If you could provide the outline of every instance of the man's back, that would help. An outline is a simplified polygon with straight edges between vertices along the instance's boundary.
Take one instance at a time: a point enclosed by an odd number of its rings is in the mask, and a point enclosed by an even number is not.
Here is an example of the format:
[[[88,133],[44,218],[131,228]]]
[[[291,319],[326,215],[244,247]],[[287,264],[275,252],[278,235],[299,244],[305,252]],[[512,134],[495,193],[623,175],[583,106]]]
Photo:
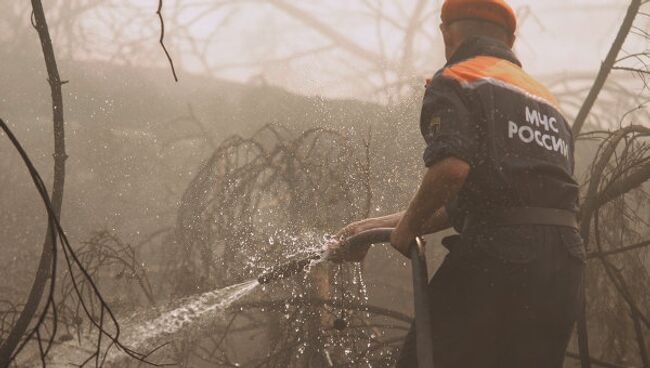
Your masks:
[[[353,233],[382,226],[396,227],[391,236],[391,245],[406,255],[416,236],[445,229],[452,225],[460,234],[446,238],[443,242],[450,252],[429,284],[431,326],[412,326],[397,364],[399,368],[418,367],[415,338],[415,329],[431,328],[434,365],[440,368],[561,368],[573,325],[579,309],[584,263],[584,251],[577,224],[578,186],[573,176],[573,136],[554,96],[541,84],[522,70],[520,63],[512,51],[517,27],[516,13],[504,0],[445,0],[441,12],[441,29],[448,63],[432,80],[425,93],[420,124],[426,147],[424,158],[427,169],[421,184],[406,211],[350,225]]]
[[[449,149],[463,150],[462,154],[472,167],[472,171],[458,199],[460,207],[472,212],[488,211],[495,208],[526,207],[540,207],[577,211],[578,185],[573,177],[573,139],[570,127],[559,110],[557,100],[545,87],[523,71],[514,54],[503,43],[485,38],[477,38],[464,44],[445,67],[435,77],[427,92],[421,119],[421,128],[429,146],[434,146],[434,152],[427,151],[424,161],[435,161],[440,152],[439,141],[449,140],[449,135],[459,134],[457,146]],[[439,103],[445,99],[452,101],[449,111],[453,111],[454,117],[441,116]],[[456,126],[446,131],[442,120],[447,118]]]
[[[423,157],[429,167],[451,156],[467,162],[472,168],[456,199],[446,206],[447,214],[460,235],[445,238],[444,244],[451,252],[432,280],[429,289],[434,339],[433,350],[437,366],[445,368],[513,368],[561,368],[572,325],[577,315],[584,260],[582,241],[576,229],[575,214],[578,198],[578,186],[573,176],[573,137],[569,126],[559,110],[557,101],[545,87],[523,71],[519,62],[506,44],[489,38],[475,38],[465,42],[428,86],[421,115],[421,129],[428,146]],[[415,367],[414,335],[411,331],[397,367]]]

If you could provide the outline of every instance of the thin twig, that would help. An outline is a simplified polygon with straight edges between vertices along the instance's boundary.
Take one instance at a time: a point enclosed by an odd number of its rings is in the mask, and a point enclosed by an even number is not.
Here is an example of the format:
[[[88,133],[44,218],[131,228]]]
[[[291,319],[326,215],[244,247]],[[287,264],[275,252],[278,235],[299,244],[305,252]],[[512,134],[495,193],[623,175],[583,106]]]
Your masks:
[[[178,77],[174,65],[173,61],[164,43],[165,29],[165,25],[162,13],[163,4],[163,0],[159,0],[158,7],[156,13],[159,18],[161,28],[159,42],[167,58],[170,65],[173,76],[175,81],[178,82]]]
[[[617,249],[601,252],[595,252],[588,254],[588,259],[594,258],[605,257],[625,253],[632,250],[641,249],[650,246],[650,240],[646,241],[640,243],[629,246],[624,247]]]

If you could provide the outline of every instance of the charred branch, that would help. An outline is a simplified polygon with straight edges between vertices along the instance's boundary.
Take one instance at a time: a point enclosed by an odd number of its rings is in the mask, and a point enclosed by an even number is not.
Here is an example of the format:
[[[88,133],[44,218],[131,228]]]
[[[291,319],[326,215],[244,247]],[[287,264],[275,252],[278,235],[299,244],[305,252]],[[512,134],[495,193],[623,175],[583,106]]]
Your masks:
[[[54,142],[54,168],[52,194],[52,205],[53,215],[56,219],[60,218],[65,179],[65,163],[66,159],[63,102],[61,87],[63,83],[60,78],[54,50],[48,28],[43,6],[40,0],[32,0],[33,24],[39,36],[48,76],[51,93],[52,103]],[[55,225],[50,217],[48,223],[40,260],[34,281],[24,307],[12,330],[0,347],[0,366],[7,366],[15,356],[16,350],[36,313],[49,278],[54,271],[56,260],[55,256],[57,243]],[[52,277],[50,295],[51,297],[54,281]]]

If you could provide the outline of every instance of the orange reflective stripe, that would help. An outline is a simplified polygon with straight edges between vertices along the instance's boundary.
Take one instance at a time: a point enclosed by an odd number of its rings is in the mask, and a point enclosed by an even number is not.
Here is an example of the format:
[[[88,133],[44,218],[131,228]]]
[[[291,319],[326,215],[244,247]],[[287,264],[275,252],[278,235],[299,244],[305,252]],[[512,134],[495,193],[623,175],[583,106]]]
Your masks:
[[[493,81],[502,82],[507,87],[514,87],[538,98],[542,99],[557,108],[559,104],[556,98],[549,92],[547,88],[526,73],[517,65],[509,61],[503,59],[487,56],[479,56],[444,69],[443,75],[459,81],[471,84],[483,81]]]

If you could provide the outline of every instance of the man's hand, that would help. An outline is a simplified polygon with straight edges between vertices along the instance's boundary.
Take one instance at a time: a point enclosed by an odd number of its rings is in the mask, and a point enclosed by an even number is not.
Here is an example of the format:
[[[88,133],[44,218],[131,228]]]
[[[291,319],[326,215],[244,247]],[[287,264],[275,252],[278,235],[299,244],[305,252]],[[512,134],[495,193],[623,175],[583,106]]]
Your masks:
[[[328,251],[328,259],[337,262],[361,262],[366,256],[370,247],[363,249],[355,249],[353,253],[350,249],[344,249],[346,245],[345,241],[351,237],[365,231],[381,228],[395,228],[402,217],[404,212],[399,212],[382,217],[372,218],[355,222],[348,225],[336,233],[331,242],[327,245]]]
[[[355,222],[354,222],[346,226],[337,232],[334,237],[340,240],[344,240],[365,231],[374,229],[378,227],[375,223],[377,219],[367,219]]]
[[[391,245],[402,254],[408,258],[410,258],[410,247],[414,244],[417,234],[409,229],[408,224],[401,220],[397,227],[391,235]]]
[[[345,240],[340,240],[342,241],[332,239],[334,240],[326,245],[326,252],[325,259],[331,262],[338,263],[343,263],[347,262],[358,263],[362,262],[365,258],[370,248],[370,244],[366,247],[355,247],[354,250],[346,246]]]
[[[331,243],[327,244],[328,260],[338,263],[349,262],[362,262],[365,258],[370,248],[356,249],[352,251],[349,249],[344,249],[346,245],[345,240],[364,231],[371,230],[377,228],[381,225],[377,219],[367,219],[349,224],[337,232],[333,238]]]

